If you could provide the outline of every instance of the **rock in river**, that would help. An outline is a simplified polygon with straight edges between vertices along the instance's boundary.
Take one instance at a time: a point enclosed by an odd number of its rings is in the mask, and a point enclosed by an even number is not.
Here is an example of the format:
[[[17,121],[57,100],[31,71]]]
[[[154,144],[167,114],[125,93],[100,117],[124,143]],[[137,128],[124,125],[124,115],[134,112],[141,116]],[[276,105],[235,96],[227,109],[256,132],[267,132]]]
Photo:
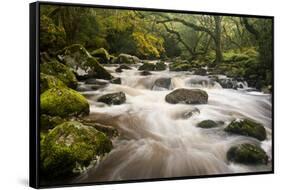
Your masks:
[[[165,98],[166,102],[173,104],[181,103],[188,104],[206,104],[208,101],[208,95],[205,91],[198,89],[189,89],[179,88],[181,89],[177,89],[168,94]]]
[[[100,97],[99,97],[97,101],[100,102],[107,103],[105,104],[112,105],[118,105],[123,104],[126,100],[126,98],[125,93],[121,92],[115,92],[117,93],[112,93],[103,95]]]

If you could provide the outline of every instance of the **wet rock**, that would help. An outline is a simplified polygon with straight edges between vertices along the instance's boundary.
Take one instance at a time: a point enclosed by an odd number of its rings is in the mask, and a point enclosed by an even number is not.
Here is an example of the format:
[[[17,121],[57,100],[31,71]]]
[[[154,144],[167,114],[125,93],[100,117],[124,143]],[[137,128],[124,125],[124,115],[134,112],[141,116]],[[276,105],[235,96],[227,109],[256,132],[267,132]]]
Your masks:
[[[160,78],[156,80],[153,86],[153,89],[156,90],[161,90],[170,89],[171,82],[171,78]]]
[[[155,65],[155,69],[153,70],[158,71],[166,70],[166,66],[164,62],[162,61],[160,61],[156,63]]]
[[[181,103],[188,104],[206,104],[208,101],[208,95],[205,91],[198,89],[188,89],[180,88],[182,89],[177,89],[168,94],[165,98],[166,102],[173,104]]]
[[[133,64],[140,63],[141,61],[138,57],[131,55],[122,53],[122,54],[119,55],[115,61],[115,63],[120,64]]]
[[[235,120],[230,123],[225,129],[226,132],[237,134],[241,135],[248,136],[255,138],[261,141],[265,140],[266,138],[266,131],[263,125],[254,121],[248,119],[245,119],[241,120]]]
[[[121,92],[115,92],[117,93],[112,93],[103,95],[100,97],[99,97],[97,101],[100,102],[107,103],[105,104],[112,105],[118,105],[123,104],[126,100],[126,98],[125,93]]]
[[[196,69],[194,72],[195,76],[196,75],[206,76],[207,74],[207,70],[202,68],[198,68],[200,69]]]
[[[113,147],[112,143],[108,137],[103,133],[98,131],[94,128],[90,126],[87,126],[75,121],[71,121],[69,122],[65,122],[57,126],[53,129],[41,140],[40,147],[40,169],[43,175],[47,178],[63,178],[81,173],[85,167],[89,166],[92,161],[105,154],[109,152]]]
[[[91,126],[98,130],[98,131],[102,132],[108,136],[108,137],[112,138],[118,136],[119,133],[118,133],[117,129],[112,126],[108,125],[104,125],[99,123],[97,123],[93,121],[88,119],[83,119],[85,120],[81,120],[81,123],[85,124],[83,125]]]
[[[122,69],[127,70],[131,70],[132,68],[126,65],[121,65],[117,68],[116,69],[115,71],[120,73],[121,72],[124,70]]]
[[[267,164],[268,162],[268,157],[265,152],[264,150],[257,146],[252,144],[249,144],[245,143],[247,144],[243,144],[236,146],[234,146],[229,149],[227,153],[227,158],[230,162],[231,161],[244,164]]]
[[[145,70],[141,72],[140,71],[140,75],[144,76],[151,75],[152,75],[152,73],[148,71]]]
[[[148,71],[154,71],[155,69],[155,64],[151,63],[143,63],[143,65],[141,65],[138,69],[138,70],[142,70],[143,72],[143,70]]]
[[[121,84],[121,78],[115,78],[110,81],[110,82],[114,84]]]
[[[55,77],[51,75],[47,75],[43,73],[40,73],[40,93],[42,93],[51,88],[56,87],[66,87],[66,86],[62,81]]]
[[[40,117],[40,130],[46,130],[51,129],[60,124],[66,121],[66,120],[58,116],[52,116],[44,114],[41,114]]]
[[[204,128],[213,128],[218,126],[218,123],[214,122],[216,121],[210,120],[204,120],[197,124],[197,127]]]

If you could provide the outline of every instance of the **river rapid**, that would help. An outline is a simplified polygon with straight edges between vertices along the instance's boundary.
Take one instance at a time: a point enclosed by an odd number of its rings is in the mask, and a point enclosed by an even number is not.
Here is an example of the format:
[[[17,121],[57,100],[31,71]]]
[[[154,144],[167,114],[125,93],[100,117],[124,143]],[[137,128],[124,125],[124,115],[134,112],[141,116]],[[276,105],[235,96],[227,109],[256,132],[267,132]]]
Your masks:
[[[121,78],[122,84],[109,84],[103,89],[82,92],[87,98],[90,104],[90,118],[100,123],[113,126],[118,129],[120,135],[113,140],[114,149],[108,154],[97,162],[97,164],[76,178],[75,182],[79,183],[105,181],[132,180],[158,178],[190,176],[267,171],[271,171],[272,141],[271,135],[272,115],[271,95],[249,89],[245,81],[240,83],[242,88],[234,89],[223,89],[219,83],[212,80],[210,76],[204,76],[194,75],[189,72],[172,72],[168,70],[151,72],[153,75],[142,76],[137,69],[137,65],[131,66],[131,70],[124,70],[120,73],[114,72],[118,65],[109,65],[105,67],[113,76]],[[226,153],[231,146],[246,142],[254,143],[261,146],[266,152],[269,157],[269,163],[265,165],[246,165],[227,162]],[[266,127],[267,139],[261,142],[253,138],[237,135],[228,134],[223,130],[233,119],[249,118],[261,123]],[[165,101],[165,96],[176,88],[202,89],[208,93],[208,103],[199,105],[175,104],[170,104]],[[119,105],[109,106],[95,101],[101,95],[121,91],[126,94],[126,103]],[[208,129],[199,128],[195,125],[206,118],[222,123],[219,127]],[[171,78],[171,83],[167,89],[153,85],[158,78]],[[81,81],[80,86],[88,86]]]

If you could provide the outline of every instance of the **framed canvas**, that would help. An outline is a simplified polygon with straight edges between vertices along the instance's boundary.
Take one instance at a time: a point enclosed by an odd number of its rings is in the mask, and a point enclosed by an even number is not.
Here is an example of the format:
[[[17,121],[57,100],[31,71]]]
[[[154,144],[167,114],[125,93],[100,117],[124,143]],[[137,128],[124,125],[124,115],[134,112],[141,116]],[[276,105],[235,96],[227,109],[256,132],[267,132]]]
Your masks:
[[[274,173],[274,45],[274,18],[270,16],[250,15],[141,8],[46,2],[30,3],[30,186],[35,188],[135,182],[262,174]]]

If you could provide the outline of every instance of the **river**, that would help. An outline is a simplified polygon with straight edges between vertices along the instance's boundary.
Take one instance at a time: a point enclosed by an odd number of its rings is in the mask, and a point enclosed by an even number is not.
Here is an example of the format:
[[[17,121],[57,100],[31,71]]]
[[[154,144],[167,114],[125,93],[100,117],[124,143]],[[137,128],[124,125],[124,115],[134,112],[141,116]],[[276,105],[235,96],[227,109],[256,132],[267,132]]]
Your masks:
[[[90,118],[98,122],[116,127],[121,135],[113,140],[114,149],[104,157],[94,166],[76,178],[75,182],[88,182],[144,179],[206,175],[267,171],[271,170],[272,141],[271,137],[272,113],[271,95],[256,91],[249,90],[246,83],[242,83],[242,88],[236,90],[222,88],[220,84],[211,80],[209,76],[194,75],[189,72],[171,72],[167,70],[163,71],[151,72],[153,75],[141,76],[135,64],[131,70],[124,70],[120,73],[115,73],[116,65],[105,66],[115,77],[121,77],[122,84],[109,84],[104,88],[98,90],[82,92],[87,98],[90,103]],[[265,150],[269,157],[269,164],[256,166],[238,164],[227,162],[226,153],[231,146],[245,142],[251,142],[259,145]],[[258,121],[266,127],[267,139],[261,142],[253,138],[237,135],[230,135],[223,130],[232,120],[246,117]],[[209,95],[208,104],[197,105],[175,104],[170,104],[165,101],[165,96],[173,90],[179,88],[192,88],[205,90]],[[121,105],[107,106],[96,101],[100,95],[120,91],[126,93],[126,102]],[[222,122],[221,126],[210,129],[204,129],[196,127],[197,123],[207,119]],[[154,85],[155,81],[160,78],[172,78],[168,90]],[[86,84],[80,83],[81,87]]]

